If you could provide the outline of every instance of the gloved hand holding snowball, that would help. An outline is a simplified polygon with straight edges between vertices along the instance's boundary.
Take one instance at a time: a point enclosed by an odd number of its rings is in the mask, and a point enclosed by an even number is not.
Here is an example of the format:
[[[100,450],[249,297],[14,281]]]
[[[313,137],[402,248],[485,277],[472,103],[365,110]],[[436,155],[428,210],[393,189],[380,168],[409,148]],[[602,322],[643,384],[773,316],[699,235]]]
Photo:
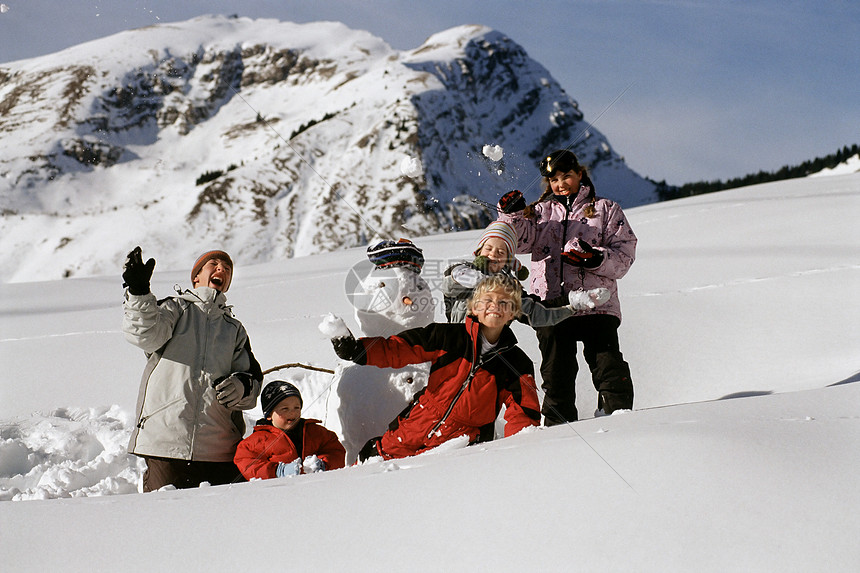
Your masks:
[[[330,313],[324,317],[323,321],[319,326],[319,330],[326,336],[330,338],[336,354],[340,358],[344,360],[349,360],[361,364],[366,364],[364,345],[356,339],[341,318]]]
[[[276,471],[276,477],[282,478],[283,477],[287,477],[295,475],[300,475],[302,467],[301,460],[297,459],[292,462],[287,463],[283,462],[279,462]]]
[[[326,467],[324,462],[320,458],[315,455],[312,455],[304,458],[302,465],[302,473],[307,474],[320,472],[325,471]]]
[[[318,327],[321,333],[330,339],[344,337],[353,337],[352,333],[341,318],[331,313],[329,313],[323,317],[323,320]]]
[[[598,287],[587,291],[579,290],[570,292],[568,296],[569,300],[569,306],[575,311],[585,311],[593,309],[605,303],[609,300],[611,294],[608,288]]]

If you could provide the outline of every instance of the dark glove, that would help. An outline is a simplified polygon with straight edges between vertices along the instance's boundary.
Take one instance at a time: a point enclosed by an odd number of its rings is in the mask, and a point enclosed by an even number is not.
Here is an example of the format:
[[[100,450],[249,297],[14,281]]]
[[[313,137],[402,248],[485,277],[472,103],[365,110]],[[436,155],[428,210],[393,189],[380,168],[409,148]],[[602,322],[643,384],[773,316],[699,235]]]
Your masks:
[[[361,364],[366,364],[365,350],[363,344],[351,335],[333,338],[331,339],[335,352],[340,359],[352,361]]]
[[[252,385],[252,376],[244,372],[236,372],[225,378],[214,383],[214,388],[216,392],[216,400],[227,408],[231,408],[237,405],[241,400],[249,395]]]
[[[581,239],[578,239],[581,250],[571,250],[563,252],[561,256],[563,262],[575,266],[592,269],[598,267],[603,262],[604,256],[602,252],[592,247],[586,242]]]
[[[475,268],[485,274],[489,274],[489,258],[483,255],[477,255],[472,264]]]
[[[155,261],[152,257],[144,264],[142,260],[142,249],[138,246],[128,254],[122,275],[124,282],[122,287],[127,287],[130,294],[135,295],[144,295],[150,293],[150,281],[155,265]]]
[[[499,203],[499,207],[502,213],[509,214],[524,210],[526,207],[526,203],[522,194],[518,189],[507,193],[500,198]]]

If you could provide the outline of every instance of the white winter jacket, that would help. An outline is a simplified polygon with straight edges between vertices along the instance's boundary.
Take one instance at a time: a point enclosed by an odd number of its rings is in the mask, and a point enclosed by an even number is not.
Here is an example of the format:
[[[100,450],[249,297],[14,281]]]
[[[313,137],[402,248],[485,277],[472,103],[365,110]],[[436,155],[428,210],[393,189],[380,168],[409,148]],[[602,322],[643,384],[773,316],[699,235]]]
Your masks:
[[[233,460],[237,445],[244,435],[244,422],[241,411],[253,408],[256,404],[262,377],[259,366],[251,351],[247,334],[242,324],[233,317],[224,294],[210,287],[199,287],[158,302],[152,293],[140,296],[125,293],[123,331],[127,340],[142,349],[148,357],[138,397],[136,425],[129,443],[129,452],[140,455],[199,461],[228,462]],[[248,395],[232,409],[228,409],[217,401],[213,383],[235,372],[252,372],[255,376]]]

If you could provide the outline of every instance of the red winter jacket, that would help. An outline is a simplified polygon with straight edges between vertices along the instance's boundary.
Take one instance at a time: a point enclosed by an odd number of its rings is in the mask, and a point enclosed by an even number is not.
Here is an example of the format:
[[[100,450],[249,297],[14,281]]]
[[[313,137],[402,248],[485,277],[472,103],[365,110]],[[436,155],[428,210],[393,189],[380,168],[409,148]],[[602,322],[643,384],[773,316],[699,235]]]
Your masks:
[[[483,439],[482,428],[491,428],[504,403],[506,407],[504,435],[509,437],[528,426],[538,426],[540,421],[539,404],[533,373],[533,362],[516,344],[516,339],[510,328],[505,328],[497,346],[485,355],[479,355],[479,323],[472,317],[467,317],[465,323],[444,324],[434,323],[422,328],[409,330],[388,338],[361,338],[366,352],[366,363],[374,366],[399,368],[411,364],[432,362],[427,387],[417,394],[411,405],[391,425],[380,441],[383,456],[393,458],[409,456],[437,446],[451,439],[464,435],[473,443]]]
[[[234,462],[246,479],[259,478],[264,479],[276,477],[278,462],[290,463],[298,459],[298,452],[294,444],[285,431],[272,425],[269,420],[260,420],[255,427],[253,433],[238,444]],[[345,449],[338,439],[336,434],[321,425],[319,420],[305,418],[303,429],[303,439],[302,454],[305,458],[315,454],[325,465],[326,471],[345,467]]]

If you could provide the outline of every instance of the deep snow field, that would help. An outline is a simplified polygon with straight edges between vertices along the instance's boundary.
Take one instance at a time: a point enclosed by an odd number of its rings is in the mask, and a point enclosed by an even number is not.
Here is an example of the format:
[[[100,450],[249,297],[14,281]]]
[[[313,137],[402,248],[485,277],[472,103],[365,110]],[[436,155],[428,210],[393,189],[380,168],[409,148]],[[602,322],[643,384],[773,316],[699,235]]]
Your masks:
[[[578,379],[578,406],[583,420],[565,426],[527,430],[516,436],[469,448],[456,441],[421,456],[305,476],[178,491],[137,494],[142,463],[125,452],[144,358],[121,334],[121,274],[51,282],[0,284],[0,551],[3,571],[199,571],[285,569],[332,571],[420,570],[491,571],[855,571],[860,570],[860,454],[860,177],[859,173],[784,181],[626,210],[639,242],[636,263],[619,285],[624,314],[620,344],[634,375],[636,410],[592,419],[596,397],[586,371]],[[336,375],[290,367],[267,375],[296,382],[305,397],[304,414],[338,430],[344,412],[381,431],[398,412],[364,403],[352,410],[337,386],[343,369],[317,325],[331,311],[359,333],[347,295],[350,269],[365,259],[363,248],[254,266],[237,265],[228,300],[248,330],[263,369],[295,361],[338,370]],[[424,280],[436,291],[446,263],[467,257],[481,231],[415,238],[402,232],[425,250]],[[152,290],[162,298],[177,284],[188,286],[189,269],[156,269]],[[513,325],[525,351],[539,363],[536,337],[526,326]],[[143,239],[116,229],[116,240],[158,259]],[[249,426],[261,414],[258,408],[248,413]]]

